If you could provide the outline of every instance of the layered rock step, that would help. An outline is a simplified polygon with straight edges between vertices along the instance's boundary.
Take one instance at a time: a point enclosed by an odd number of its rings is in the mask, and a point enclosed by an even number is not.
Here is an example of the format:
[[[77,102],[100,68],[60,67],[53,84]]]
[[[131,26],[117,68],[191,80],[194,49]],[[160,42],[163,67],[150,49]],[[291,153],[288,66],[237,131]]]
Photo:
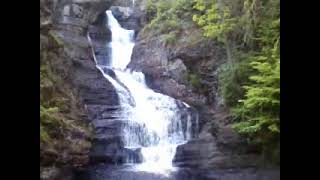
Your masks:
[[[123,112],[125,111],[123,107],[119,105],[92,105],[87,107],[89,112],[95,112],[95,116],[91,118],[93,118],[92,123],[94,130],[93,147],[90,154],[91,163],[95,164],[100,162],[112,164],[121,163],[138,163],[142,161],[141,153],[139,148],[134,148],[130,149],[125,147],[124,137],[126,133],[123,132],[128,129],[137,132],[141,132],[140,136],[144,136],[141,125],[135,124],[129,120],[125,115],[131,112]]]

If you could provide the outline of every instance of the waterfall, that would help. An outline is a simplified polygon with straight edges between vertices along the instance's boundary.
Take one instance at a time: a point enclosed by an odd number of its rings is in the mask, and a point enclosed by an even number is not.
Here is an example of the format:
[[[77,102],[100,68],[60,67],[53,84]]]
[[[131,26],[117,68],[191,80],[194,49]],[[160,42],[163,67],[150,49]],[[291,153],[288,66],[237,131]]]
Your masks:
[[[106,11],[108,19],[108,27],[112,33],[112,41],[106,45],[111,48],[111,67],[116,77],[109,76],[105,71],[106,65],[100,64],[97,66],[108,80],[113,84],[119,96],[121,112],[126,118],[126,123],[123,129],[123,140],[125,148],[132,149],[141,148],[141,152],[143,159],[143,163],[135,165],[136,168],[145,171],[160,171],[173,169],[172,162],[177,146],[184,143],[191,138],[191,121],[192,117],[190,111],[187,110],[191,107],[184,103],[182,103],[173,98],[153,91],[146,85],[144,73],[130,70],[127,67],[131,59],[131,55],[134,45],[134,31],[123,29],[113,15],[111,11]]]

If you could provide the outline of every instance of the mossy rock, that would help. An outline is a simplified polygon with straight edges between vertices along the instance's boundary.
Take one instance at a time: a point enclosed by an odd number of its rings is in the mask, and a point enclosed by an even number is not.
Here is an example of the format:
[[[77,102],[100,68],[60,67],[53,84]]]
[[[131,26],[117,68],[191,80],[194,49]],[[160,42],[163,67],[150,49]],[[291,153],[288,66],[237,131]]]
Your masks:
[[[174,32],[169,32],[171,33],[161,35],[161,39],[165,46],[171,46],[175,44],[177,40],[176,33]]]
[[[60,36],[59,38],[59,36],[56,32],[51,30],[51,32],[50,30],[48,34],[49,36],[49,44],[53,47],[58,47],[56,48],[62,47],[64,46],[64,42]]]

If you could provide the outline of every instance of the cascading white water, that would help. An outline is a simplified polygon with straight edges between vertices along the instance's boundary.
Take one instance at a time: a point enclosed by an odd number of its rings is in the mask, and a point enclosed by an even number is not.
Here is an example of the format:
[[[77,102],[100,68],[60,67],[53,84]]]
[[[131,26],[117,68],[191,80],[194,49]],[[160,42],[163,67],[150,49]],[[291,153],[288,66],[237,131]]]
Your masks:
[[[112,33],[112,40],[109,45],[112,49],[111,61],[112,67],[112,68],[117,69],[124,69],[130,61],[131,57],[132,50],[134,46],[133,37],[134,39],[134,32],[133,30],[129,30],[123,29],[114,17],[111,11],[107,11],[108,20],[108,24],[110,29]]]
[[[123,29],[113,15],[111,11],[107,11],[108,23],[108,27],[112,33],[112,40],[108,45],[111,49],[111,65],[116,77],[115,79],[104,73],[104,75],[114,86],[118,93],[122,110],[129,121],[123,129],[125,146],[132,149],[141,148],[141,152],[143,157],[143,163],[135,166],[139,169],[145,171],[164,171],[172,169],[172,160],[175,154],[176,147],[180,144],[185,143],[191,136],[191,115],[187,113],[187,116],[181,112],[181,105],[179,106],[174,98],[155,92],[147,87],[143,73],[132,71],[126,68],[131,59],[131,55],[134,44],[134,31]],[[189,107],[186,103],[181,103],[185,110]],[[101,65],[97,67],[103,72]],[[186,124],[186,128],[184,128],[183,122]]]

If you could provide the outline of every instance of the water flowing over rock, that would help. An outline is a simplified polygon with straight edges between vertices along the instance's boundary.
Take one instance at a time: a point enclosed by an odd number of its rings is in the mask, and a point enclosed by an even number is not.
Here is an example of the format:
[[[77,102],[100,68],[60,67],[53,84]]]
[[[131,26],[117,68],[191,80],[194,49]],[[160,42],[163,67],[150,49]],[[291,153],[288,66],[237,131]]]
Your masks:
[[[135,165],[143,170],[153,170],[160,168],[168,169],[172,168],[172,160],[175,153],[176,146],[185,142],[196,132],[192,132],[191,127],[195,122],[190,122],[194,116],[192,114],[197,112],[191,110],[189,106],[170,97],[155,92],[148,88],[145,82],[144,74],[140,72],[136,72],[126,68],[131,58],[131,54],[134,44],[134,31],[123,29],[113,15],[113,11],[107,11],[108,26],[111,31],[111,42],[105,45],[110,49],[110,59],[107,64],[100,60],[96,60],[98,69],[103,73],[105,78],[109,80],[117,90],[120,102],[119,107],[111,112],[107,112],[108,117],[102,117],[94,120],[95,129],[102,128],[108,129],[94,138],[98,139],[95,143],[91,156],[95,161],[105,159],[105,162],[128,163],[132,163],[142,162],[140,166]]]
[[[103,165],[99,165],[90,169],[90,173],[82,176],[82,179],[78,177],[78,180],[88,180],[86,179],[103,180],[109,179],[112,180],[274,180],[279,179],[280,173],[272,170],[267,169],[263,169],[259,170],[251,168],[243,170],[236,169],[218,170],[197,170],[185,168],[181,168],[180,170],[165,174],[160,174],[152,172],[146,172],[136,171],[129,166],[115,167],[110,167]]]
[[[168,48],[156,37],[146,37],[144,32],[140,31],[146,23],[144,8],[144,0],[131,1],[127,0],[59,0],[55,1],[41,0],[40,5],[41,16],[40,21],[40,50],[47,53],[40,55],[47,58],[55,76],[61,77],[62,83],[58,85],[72,89],[70,97],[72,102],[79,103],[70,109],[71,113],[77,114],[78,120],[90,123],[92,127],[92,136],[82,132],[70,137],[79,145],[72,147],[64,142],[64,149],[54,153],[50,149],[42,152],[41,156],[46,164],[41,166],[40,171],[41,179],[114,180],[199,180],[279,180],[279,171],[256,168],[260,162],[256,156],[231,151],[241,149],[243,143],[226,122],[228,118],[227,113],[216,108],[217,103],[217,78],[216,73],[217,67],[224,62],[224,51],[219,44],[205,42],[192,46],[185,45]],[[201,72],[209,89],[207,94],[194,91],[185,77],[192,71],[197,71]],[[82,171],[81,167],[88,164],[89,156],[90,160],[89,168]],[[85,147],[79,146],[89,141],[93,144]],[[74,178],[73,172],[75,167],[78,172]]]

